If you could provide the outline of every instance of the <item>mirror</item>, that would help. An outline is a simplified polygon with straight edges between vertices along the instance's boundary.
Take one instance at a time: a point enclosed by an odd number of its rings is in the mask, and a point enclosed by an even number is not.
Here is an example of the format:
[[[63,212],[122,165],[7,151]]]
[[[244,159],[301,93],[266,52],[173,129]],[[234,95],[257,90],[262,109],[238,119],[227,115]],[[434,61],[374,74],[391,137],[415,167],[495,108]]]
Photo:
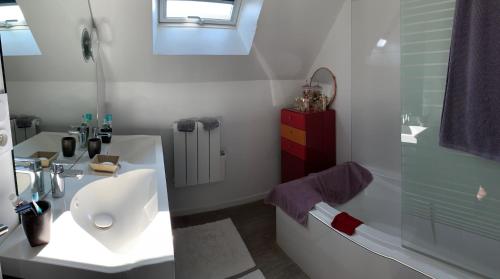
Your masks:
[[[311,78],[310,85],[312,87],[321,87],[322,94],[328,97],[328,102],[327,107],[329,107],[334,101],[336,97],[337,93],[337,83],[336,78],[332,71],[328,68],[322,67],[315,71]]]
[[[82,124],[82,115],[89,114],[93,116],[89,124],[93,127],[96,122],[97,97],[96,66],[92,58],[92,46],[93,35],[92,20],[88,0],[46,0],[42,1],[22,0],[0,1],[0,30],[4,60],[6,88],[9,100],[9,108],[11,116],[12,135],[14,139],[14,155],[17,159],[16,164],[16,172],[18,192],[23,199],[31,199],[32,193],[37,191],[41,197],[49,192],[51,187],[48,163],[54,159],[70,165],[82,155],[83,149],[78,149],[78,140],[75,136],[76,146],[74,156],[64,158],[61,146],[61,138],[69,136],[70,127]],[[23,160],[19,158],[36,158],[37,156],[44,167],[33,176],[33,168],[39,168],[29,160]]]

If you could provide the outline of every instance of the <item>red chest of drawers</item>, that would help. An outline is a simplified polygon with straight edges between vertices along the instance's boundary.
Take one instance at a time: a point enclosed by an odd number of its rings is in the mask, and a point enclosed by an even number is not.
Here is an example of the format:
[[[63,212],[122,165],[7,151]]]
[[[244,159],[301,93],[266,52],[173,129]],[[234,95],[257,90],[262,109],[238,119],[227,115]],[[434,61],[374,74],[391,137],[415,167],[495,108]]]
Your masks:
[[[282,164],[281,170],[282,178],[282,183],[303,177],[313,172],[317,172],[331,167],[336,164],[336,145],[335,110],[329,110],[322,112],[300,112],[290,109],[283,109],[281,112],[281,152],[282,156],[281,160]]]

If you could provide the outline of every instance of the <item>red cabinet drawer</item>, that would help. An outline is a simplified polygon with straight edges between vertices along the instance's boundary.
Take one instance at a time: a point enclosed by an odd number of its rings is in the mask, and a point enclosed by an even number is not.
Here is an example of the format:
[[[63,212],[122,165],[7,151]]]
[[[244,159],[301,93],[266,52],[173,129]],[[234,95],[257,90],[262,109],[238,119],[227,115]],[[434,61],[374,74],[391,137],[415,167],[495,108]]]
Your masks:
[[[285,138],[291,141],[301,145],[306,146],[307,144],[307,135],[305,131],[286,125],[282,124],[281,127],[281,137]]]
[[[307,150],[305,146],[304,146],[282,137],[281,140],[281,147],[284,152],[287,152],[303,160],[307,160]]]
[[[305,114],[286,109],[281,111],[281,123],[292,127],[297,129],[306,130],[306,118]]]
[[[307,175],[306,162],[286,152],[282,152],[282,157],[281,159],[282,163],[282,167],[281,171],[282,175],[282,183],[290,181],[303,177]]]

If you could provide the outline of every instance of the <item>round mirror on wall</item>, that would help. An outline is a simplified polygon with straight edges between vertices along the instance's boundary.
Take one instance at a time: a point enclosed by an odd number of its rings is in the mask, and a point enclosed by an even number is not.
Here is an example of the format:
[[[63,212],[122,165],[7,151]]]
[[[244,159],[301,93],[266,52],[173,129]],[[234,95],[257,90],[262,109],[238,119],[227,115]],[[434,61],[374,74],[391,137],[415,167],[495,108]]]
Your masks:
[[[337,93],[337,83],[336,78],[332,71],[326,67],[322,67],[315,71],[311,78],[310,85],[312,87],[321,87],[321,93],[328,97],[328,102],[327,107],[329,107],[334,101],[336,97]]]

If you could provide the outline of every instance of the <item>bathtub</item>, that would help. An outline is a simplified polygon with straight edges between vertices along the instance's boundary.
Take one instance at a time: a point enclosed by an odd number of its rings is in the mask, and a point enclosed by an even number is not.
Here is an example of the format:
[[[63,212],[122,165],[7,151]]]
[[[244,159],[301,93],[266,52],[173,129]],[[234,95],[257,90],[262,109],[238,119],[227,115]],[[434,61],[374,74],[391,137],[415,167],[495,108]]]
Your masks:
[[[309,213],[307,226],[303,227],[278,208],[276,214],[277,243],[302,269],[311,279],[350,278],[434,278],[443,279],[482,278],[453,266],[402,247],[401,242],[401,189],[399,180],[372,170],[374,181],[362,192],[346,204],[334,208],[324,203],[319,203]],[[345,211],[366,223],[358,228],[355,235],[350,237],[332,228],[330,224],[336,214]]]

